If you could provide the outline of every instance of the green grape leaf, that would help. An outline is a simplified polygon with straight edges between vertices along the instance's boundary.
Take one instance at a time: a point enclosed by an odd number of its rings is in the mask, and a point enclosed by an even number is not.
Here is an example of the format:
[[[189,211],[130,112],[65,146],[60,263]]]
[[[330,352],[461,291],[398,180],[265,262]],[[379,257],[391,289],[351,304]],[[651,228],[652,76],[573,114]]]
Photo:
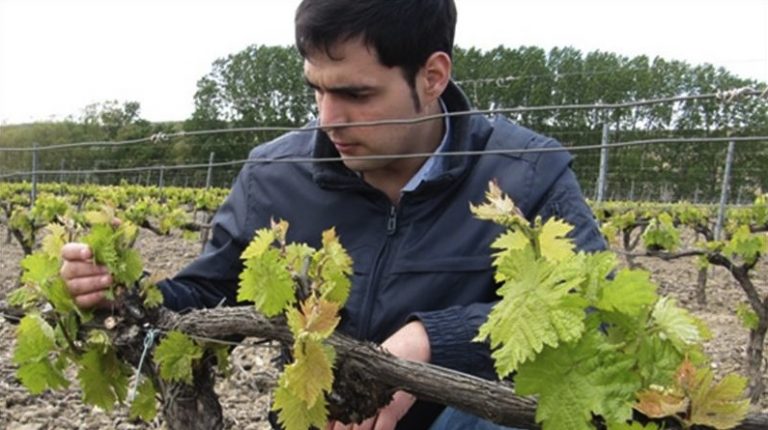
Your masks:
[[[217,368],[222,374],[229,375],[229,352],[230,348],[228,345],[218,344],[209,344],[205,347],[212,351],[216,358]]]
[[[106,225],[111,223],[114,215],[103,211],[87,211],[84,215],[85,220],[92,225]]]
[[[303,270],[305,260],[310,259],[311,262],[312,255],[315,253],[315,249],[305,244],[292,243],[285,246],[285,257],[287,265],[292,272],[299,273]]]
[[[21,266],[24,271],[21,279],[23,283],[31,285],[40,286],[46,284],[51,279],[58,276],[59,272],[60,264],[59,260],[40,252],[36,252],[25,257],[21,262]]]
[[[49,224],[46,228],[48,232],[41,242],[41,249],[43,253],[54,259],[58,260],[60,257],[61,250],[67,240],[67,233],[65,227],[59,224]]]
[[[260,229],[255,233],[254,237],[248,246],[243,252],[240,259],[246,260],[259,257],[272,247],[276,240],[274,231],[269,229]]]
[[[124,249],[132,247],[138,237],[139,229],[135,224],[127,220],[128,221],[122,221],[117,228],[116,232],[115,232],[119,247]]]
[[[727,374],[720,382],[715,383],[712,371],[706,367],[701,369],[695,369],[695,375],[693,375],[693,383],[688,386],[686,390],[690,394],[691,400],[690,410],[691,410],[690,420],[692,424],[713,427],[719,429],[733,428],[741,422],[749,411],[750,403],[744,395],[748,380],[738,374]]]
[[[15,364],[21,364],[46,358],[53,349],[55,345],[53,328],[38,314],[33,313],[26,315],[22,318],[16,331],[16,335],[17,341],[13,359]]]
[[[78,360],[78,378],[83,391],[83,402],[95,405],[107,411],[111,410],[116,402],[124,401],[128,386],[128,377],[130,373],[128,367],[119,360],[112,348],[106,348],[102,345],[98,345],[87,350]]]
[[[59,277],[55,277],[47,286],[43,286],[42,289],[43,293],[46,298],[56,310],[58,313],[65,314],[69,312],[74,312],[81,316],[82,314],[81,310],[76,305],[71,295],[68,291],[64,280]]]
[[[576,342],[560,344],[556,349],[547,346],[534,360],[522,364],[515,378],[516,390],[521,395],[538,395],[538,405],[536,415],[537,422],[543,423],[543,429],[583,430],[592,429],[592,414],[606,414],[606,418],[612,422],[622,421],[630,418],[635,391],[640,388],[639,380],[629,372],[633,361],[614,353],[607,347],[599,334],[592,331]]]
[[[253,258],[246,260],[244,269],[239,276],[240,282],[237,299],[239,301],[252,301],[257,309],[267,317],[272,317],[278,315],[287,307],[295,303],[294,284],[290,274],[286,269],[285,261],[281,258],[278,249],[269,249]]]
[[[111,267],[114,280],[119,284],[128,286],[132,286],[141,276],[143,272],[143,264],[139,253],[134,249],[125,249],[119,256],[119,260]]]
[[[156,390],[150,379],[144,379],[139,385],[136,394],[136,396],[130,406],[130,418],[132,419],[139,418],[145,422],[151,421],[157,414],[157,409]]]
[[[538,240],[542,257],[554,263],[563,261],[569,258],[574,254],[573,250],[575,246],[571,240],[565,236],[574,228],[565,222],[551,218],[540,229]]]
[[[294,308],[289,308],[286,313],[289,327],[295,337],[302,335],[313,335],[316,340],[326,339],[332,335],[340,320],[338,316],[339,308],[338,304],[322,299],[318,299],[311,295],[306,301],[301,304],[299,311]]]
[[[652,321],[659,330],[660,338],[669,340],[680,351],[686,350],[689,346],[701,343],[702,337],[699,327],[701,323],[694,318],[689,312],[676,306],[675,299],[664,297],[657,302],[652,312]]]
[[[163,304],[164,300],[164,297],[159,287],[155,283],[150,280],[145,281],[147,282],[142,282],[140,286],[141,295],[144,297],[143,304],[148,308],[155,308]]]
[[[193,376],[193,363],[201,359],[203,354],[203,349],[195,342],[184,334],[178,331],[171,331],[167,335],[158,345],[154,354],[154,361],[159,365],[160,375],[165,381],[180,381],[191,385]]]
[[[53,328],[38,314],[31,313],[24,316],[20,322],[16,332],[16,348],[12,359],[19,367],[16,374],[24,386],[33,394],[38,394],[49,388],[54,389],[67,387],[68,383],[59,366],[55,366],[50,362],[49,354],[53,352],[55,345]]]
[[[768,241],[764,235],[756,234],[752,233],[748,225],[741,225],[734,233],[731,239],[722,251],[727,254],[740,256],[747,264],[753,264],[760,255],[768,250]]]
[[[661,339],[660,337],[651,335],[645,331],[640,337],[635,352],[638,372],[642,378],[644,387],[653,385],[664,386],[669,384],[683,359],[684,355],[668,340]]]
[[[323,345],[320,341],[307,339],[299,339],[294,346],[295,361],[284,369],[285,387],[305,403],[310,409],[321,398],[323,398],[323,393],[331,390],[333,382],[333,372],[332,368],[335,358],[335,354],[332,348]]]
[[[637,316],[647,310],[647,308],[654,304],[657,298],[656,291],[657,287],[650,279],[650,273],[644,271],[623,269],[619,272],[613,280],[606,287],[601,290],[602,294],[597,304],[597,308],[608,311],[615,311],[627,314],[633,316]]]
[[[759,318],[755,311],[747,304],[743,303],[739,303],[736,309],[736,313],[744,327],[750,330],[757,330],[759,323]]]
[[[22,286],[10,292],[6,297],[9,305],[25,309],[31,306],[40,299],[40,294],[33,288],[29,286]]]
[[[530,245],[530,241],[521,230],[512,230],[510,229],[502,234],[492,243],[491,247],[502,251],[496,254],[498,256],[503,256],[506,251],[518,251],[523,250],[526,246]]]
[[[306,430],[313,426],[317,428],[324,428],[327,423],[328,410],[325,398],[322,395],[311,407],[285,387],[284,382],[278,386],[274,393],[274,399],[273,410],[278,411],[278,421],[285,430]],[[281,381],[285,378],[281,377]]]
[[[674,251],[678,246],[680,242],[680,233],[674,225],[671,216],[665,212],[660,214],[655,218],[650,221],[647,229],[643,234],[643,239],[646,247],[650,249],[657,248],[669,251]]]
[[[638,422],[634,422],[628,423],[624,422],[614,423],[609,423],[607,427],[610,430],[658,430],[659,428],[657,424],[653,423],[643,424]]]
[[[94,329],[89,331],[87,340],[86,341],[88,345],[95,347],[100,347],[103,351],[107,351],[111,345],[112,342],[108,334],[103,330]]]
[[[61,370],[56,368],[47,358],[42,360],[30,362],[19,366],[16,374],[20,381],[32,395],[40,394],[48,388],[54,389],[65,388],[69,385]]]
[[[570,292],[576,289],[582,280],[580,269],[572,263],[553,264],[544,260],[533,260],[530,252],[511,252],[501,262],[497,270],[505,276],[506,282],[499,288],[498,293],[502,298],[491,310],[488,320],[481,326],[476,341],[483,341],[490,337],[497,372],[501,377],[505,377],[525,361],[531,359],[546,345],[553,346],[576,339],[584,332],[584,325],[586,301]]]
[[[582,267],[586,268],[586,279],[581,285],[582,295],[588,300],[591,305],[596,307],[596,304],[603,289],[610,285],[610,275],[618,264],[616,256],[613,252],[606,251],[594,253],[579,253],[577,257],[583,259]]]
[[[98,224],[93,226],[90,233],[80,240],[89,246],[94,256],[94,261],[98,264],[107,266],[111,269],[117,264],[119,257],[113,238],[114,234],[111,226],[102,224]]]
[[[322,280],[318,289],[321,295],[327,299],[341,305],[345,303],[349,295],[351,284],[349,277],[352,273],[352,262],[350,257],[340,243],[333,228],[323,232],[322,237],[323,246],[315,256],[319,260],[318,264],[321,268],[320,277]]]

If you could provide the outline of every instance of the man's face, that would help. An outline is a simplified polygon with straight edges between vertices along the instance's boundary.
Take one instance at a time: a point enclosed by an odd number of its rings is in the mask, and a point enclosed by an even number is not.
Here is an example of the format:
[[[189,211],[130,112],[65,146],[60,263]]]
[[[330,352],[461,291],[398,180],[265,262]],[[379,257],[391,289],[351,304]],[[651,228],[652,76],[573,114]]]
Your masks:
[[[315,52],[304,61],[304,73],[308,84],[314,90],[319,113],[319,122],[322,127],[334,124],[389,119],[407,119],[421,115],[416,108],[411,90],[400,68],[389,68],[380,64],[375,52],[358,39],[352,40],[334,45],[331,51],[332,58],[320,51]],[[419,141],[420,125],[388,125],[380,126],[324,128],[343,159],[346,166],[355,171],[373,174],[392,173],[396,174],[412,165],[412,160],[349,160],[349,156],[387,155],[423,152],[424,143]]]

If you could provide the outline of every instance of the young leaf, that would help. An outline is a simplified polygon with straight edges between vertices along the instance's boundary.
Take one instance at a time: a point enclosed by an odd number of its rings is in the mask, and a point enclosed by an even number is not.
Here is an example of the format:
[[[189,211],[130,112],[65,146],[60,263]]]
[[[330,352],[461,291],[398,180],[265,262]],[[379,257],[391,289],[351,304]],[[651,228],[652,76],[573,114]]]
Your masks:
[[[46,284],[51,279],[58,276],[60,265],[60,261],[41,252],[37,252],[25,257],[21,262],[21,266],[24,271],[22,277],[22,283],[38,286]]]
[[[713,427],[717,429],[728,429],[737,426],[744,418],[748,412],[750,406],[749,401],[744,395],[747,384],[746,378],[733,374],[728,374],[718,383],[713,383],[713,374],[709,368],[697,369],[695,384],[691,389],[691,413],[690,420],[692,424]]]
[[[615,311],[627,314],[633,316],[638,316],[655,302],[657,298],[656,290],[657,286],[651,282],[649,273],[644,271],[632,270],[624,269],[619,272],[613,281],[609,282],[602,291],[602,295],[597,304],[597,308],[608,311]]]
[[[690,402],[679,390],[668,389],[658,386],[651,386],[650,388],[643,390],[637,394],[637,402],[634,408],[648,417],[653,418],[660,418],[678,415],[684,413],[688,410]]]
[[[317,263],[321,268],[320,278],[322,279],[319,289],[320,294],[329,300],[342,305],[345,303],[349,295],[351,284],[349,277],[352,273],[352,261],[346,251],[341,245],[337,237],[333,228],[323,232],[322,239],[323,246],[316,255]]]
[[[487,321],[481,326],[476,340],[482,341],[490,337],[497,372],[502,378],[514,371],[520,364],[534,357],[545,345],[554,346],[577,339],[584,332],[584,324],[586,301],[571,293],[581,282],[580,271],[572,265],[565,263],[555,265],[544,260],[532,260],[530,253],[512,252],[497,269],[499,273],[503,273],[506,281],[497,291],[502,298],[493,308]]]
[[[167,335],[159,344],[156,349],[154,355],[155,362],[159,365],[160,375],[165,381],[181,381],[191,385],[193,374],[193,363],[202,358],[203,353],[203,349],[195,342],[184,334],[177,331],[171,331]]]
[[[260,229],[255,233],[254,237],[248,246],[243,252],[240,259],[246,260],[259,257],[272,247],[275,242],[275,232],[269,229]]]
[[[284,384],[286,388],[300,399],[310,408],[314,406],[318,399],[323,398],[323,393],[331,390],[333,382],[333,373],[332,368],[335,355],[332,349],[321,344],[320,341],[307,339],[298,339],[294,346],[295,362],[287,366],[284,371]]]
[[[104,350],[103,346],[95,346],[87,350],[78,360],[78,378],[83,391],[83,402],[95,405],[107,411],[111,410],[116,402],[121,402],[126,396],[128,385],[129,368],[118,359],[112,347]]]
[[[157,414],[157,409],[156,390],[150,379],[144,379],[140,384],[137,390],[137,394],[130,406],[130,418],[134,419],[139,418],[145,422],[151,421]]]
[[[54,365],[50,362],[49,355],[53,350],[55,345],[53,328],[37,314],[31,313],[22,318],[16,332],[17,342],[13,357],[14,363],[18,365],[17,376],[25,387],[33,394],[38,394],[49,388],[55,389],[66,387],[68,383],[63,374],[60,367]]]
[[[47,358],[48,354],[54,349],[54,333],[53,328],[38,314],[32,313],[24,316],[20,322],[16,331],[17,343],[13,358],[14,363],[18,364],[22,364]]]
[[[245,269],[239,274],[240,286],[237,297],[238,301],[252,301],[258,310],[268,317],[277,316],[287,307],[295,303],[296,299],[294,293],[294,283],[286,267],[285,261],[281,257],[277,249],[269,249],[245,261]]]
[[[327,421],[327,405],[324,397],[322,395],[310,408],[306,403],[296,396],[282,383],[280,383],[274,394],[274,402],[272,410],[278,412],[278,420],[281,426],[286,430],[307,430],[313,426],[319,429],[325,428]]]
[[[747,304],[743,303],[739,303],[736,309],[736,313],[744,327],[750,330],[757,330],[759,323],[759,317],[751,307]]]
[[[592,413],[602,413],[611,412],[610,421],[626,420],[631,417],[631,405],[634,391],[639,388],[639,382],[628,371],[632,364],[630,360],[624,359],[602,346],[601,335],[592,331],[576,342],[561,344],[555,349],[547,347],[536,357],[535,361],[527,362],[521,366],[515,379],[517,392],[522,395],[539,395],[539,402],[536,414],[536,420],[543,423],[543,429],[583,430],[592,429]],[[610,399],[614,404],[613,408],[606,407],[604,399]]]
[[[657,302],[653,310],[652,315],[653,322],[659,328],[661,339],[668,339],[680,351],[686,350],[689,346],[701,342],[702,338],[699,329],[699,323],[685,310],[676,306],[674,299],[664,297]]]
[[[46,358],[39,361],[30,362],[19,366],[16,374],[20,381],[29,391],[32,395],[40,394],[48,388],[55,389],[66,388],[69,384],[62,371],[56,367]]]
[[[116,283],[128,286],[132,286],[141,276],[143,272],[143,266],[141,258],[138,252],[134,249],[127,249],[119,253],[119,258],[115,264],[110,267],[112,270],[112,275]]]
[[[90,233],[81,239],[82,242],[88,244],[94,254],[94,260],[97,264],[106,265],[111,269],[118,262],[119,256],[113,240],[113,228],[109,225],[99,224],[93,226]]]
[[[630,423],[623,422],[619,423],[608,423],[608,430],[657,430],[659,429],[658,425],[654,423],[642,424],[634,421]]]
[[[292,309],[288,311],[289,324],[295,337],[303,333],[313,335],[319,340],[328,338],[334,331],[340,320],[338,316],[339,306],[334,303],[312,296],[301,304],[301,311],[299,312]]]
[[[41,251],[50,257],[58,260],[61,252],[61,249],[66,242],[67,236],[66,230],[61,224],[49,224],[46,228],[48,232],[46,236],[42,240]]]
[[[154,308],[163,304],[164,298],[163,294],[158,286],[151,282],[143,282],[140,287],[141,294],[144,298],[143,303],[147,308]]]
[[[541,255],[551,262],[556,263],[566,260],[573,255],[573,250],[575,246],[571,240],[565,236],[574,228],[572,226],[560,220],[550,219],[541,227],[538,239]]]

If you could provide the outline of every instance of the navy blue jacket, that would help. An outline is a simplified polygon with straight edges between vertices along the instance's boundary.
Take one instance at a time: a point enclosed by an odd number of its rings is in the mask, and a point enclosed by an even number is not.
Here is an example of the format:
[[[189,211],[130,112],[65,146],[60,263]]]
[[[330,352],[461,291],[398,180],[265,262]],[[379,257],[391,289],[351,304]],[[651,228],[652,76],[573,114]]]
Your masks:
[[[216,306],[225,298],[227,304],[234,304],[242,265],[239,257],[257,229],[268,227],[272,218],[289,221],[288,242],[303,242],[319,248],[322,231],[333,226],[355,263],[350,297],[343,311],[339,330],[356,338],[380,343],[414,317],[423,321],[430,339],[432,363],[486,378],[495,378],[487,344],[471,342],[496,299],[490,245],[503,229],[492,223],[473,218],[469,205],[482,203],[490,181],[495,180],[529,219],[559,217],[576,226],[572,234],[580,250],[603,250],[604,242],[570,167],[571,157],[566,151],[557,152],[447,157],[445,172],[404,195],[395,207],[384,193],[370,186],[340,162],[326,163],[313,162],[299,163],[260,162],[245,165],[237,178],[231,193],[213,220],[213,234],[202,255],[174,278],[162,284],[166,307],[177,310]],[[482,115],[451,117],[451,138],[445,151],[551,148],[561,147],[555,141],[498,117],[491,120]],[[324,132],[291,132],[269,143],[256,147],[250,154],[251,160],[267,159],[339,157]],[[469,111],[468,101],[452,83],[442,97],[449,111]],[[435,413],[413,408],[410,419],[421,419],[419,424],[403,425],[397,428],[420,428]]]

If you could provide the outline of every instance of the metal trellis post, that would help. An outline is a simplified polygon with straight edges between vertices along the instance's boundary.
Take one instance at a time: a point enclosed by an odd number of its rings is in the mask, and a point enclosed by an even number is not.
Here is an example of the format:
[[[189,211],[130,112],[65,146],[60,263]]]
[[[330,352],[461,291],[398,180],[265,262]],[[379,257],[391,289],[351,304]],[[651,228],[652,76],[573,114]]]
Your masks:
[[[735,142],[731,141],[728,146],[725,169],[722,185],[721,195],[714,235],[715,235],[715,240],[720,240],[725,217],[725,213],[728,196],[730,185],[731,174],[733,159],[735,148]]]
[[[164,173],[165,167],[166,166],[162,165],[159,170],[159,177],[158,186],[161,192],[164,186]]]
[[[35,203],[37,194],[37,169],[39,152],[37,143],[33,143],[32,162],[32,166],[31,181],[32,185],[31,192],[31,200],[30,204],[32,207]]]
[[[608,167],[607,156],[608,133],[609,132],[607,123],[604,123],[602,133],[602,141],[600,157],[600,166],[596,194],[596,202],[600,204],[603,200],[606,187],[607,165]]]
[[[211,185],[212,176],[212,172],[214,156],[214,152],[211,152],[209,156],[209,160],[207,173],[206,180],[206,184],[205,189],[209,189]]]

